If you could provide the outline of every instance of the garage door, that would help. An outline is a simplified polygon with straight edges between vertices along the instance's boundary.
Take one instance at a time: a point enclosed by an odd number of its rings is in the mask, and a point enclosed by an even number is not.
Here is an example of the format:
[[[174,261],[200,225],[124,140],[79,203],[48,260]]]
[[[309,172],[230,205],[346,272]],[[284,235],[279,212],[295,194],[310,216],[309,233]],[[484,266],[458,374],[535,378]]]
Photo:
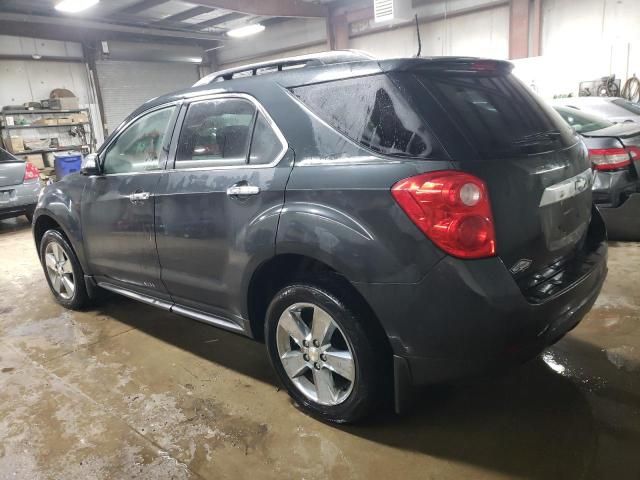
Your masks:
[[[106,60],[97,62],[97,71],[103,100],[108,132],[112,132],[130,113],[147,100],[173,91],[191,86],[198,80],[197,68],[194,64],[180,63],[120,61],[112,61]]]

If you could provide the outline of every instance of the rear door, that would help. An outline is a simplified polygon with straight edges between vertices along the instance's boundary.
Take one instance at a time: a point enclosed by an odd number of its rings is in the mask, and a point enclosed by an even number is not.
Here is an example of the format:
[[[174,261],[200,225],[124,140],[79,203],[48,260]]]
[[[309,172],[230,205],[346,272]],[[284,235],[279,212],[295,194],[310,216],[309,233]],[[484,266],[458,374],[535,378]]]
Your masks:
[[[470,172],[487,182],[495,223],[498,254],[513,274],[525,274],[542,270],[574,253],[583,242],[590,222],[592,201],[591,186],[592,177],[586,149],[580,139],[558,114],[540,100],[511,74],[508,64],[501,62],[470,62],[451,68],[432,68],[391,75],[412,100],[423,117],[432,127],[460,169]]]
[[[265,110],[250,96],[226,94],[192,101],[185,106],[184,120],[175,149],[175,161],[164,177],[156,202],[156,239],[163,281],[174,301],[180,306],[227,319],[240,324],[242,315],[238,308],[244,301],[243,294],[246,290],[249,272],[274,253],[276,231],[280,210],[284,202],[284,191],[293,162],[293,156],[280,132]]]

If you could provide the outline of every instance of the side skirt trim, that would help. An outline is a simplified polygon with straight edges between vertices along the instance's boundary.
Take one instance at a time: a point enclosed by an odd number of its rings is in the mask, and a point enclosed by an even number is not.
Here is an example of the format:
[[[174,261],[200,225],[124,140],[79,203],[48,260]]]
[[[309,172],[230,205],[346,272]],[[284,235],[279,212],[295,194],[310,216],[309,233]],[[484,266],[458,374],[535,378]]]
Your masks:
[[[107,282],[98,282],[97,285],[102,288],[124,296],[177,314],[186,317],[205,323],[227,330],[237,333],[241,333],[247,335],[243,327],[225,319],[192,309],[146,295],[131,291]]]

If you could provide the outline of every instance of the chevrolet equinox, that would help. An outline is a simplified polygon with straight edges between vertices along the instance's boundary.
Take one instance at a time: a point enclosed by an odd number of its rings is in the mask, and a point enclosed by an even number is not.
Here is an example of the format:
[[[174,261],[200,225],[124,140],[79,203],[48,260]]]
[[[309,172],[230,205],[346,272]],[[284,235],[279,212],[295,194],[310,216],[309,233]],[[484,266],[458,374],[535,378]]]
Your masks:
[[[372,412],[386,398],[394,398],[397,409],[404,404],[411,387],[481,374],[499,366],[530,359],[574,328],[594,303],[606,275],[606,231],[597,209],[592,206],[592,171],[586,147],[572,128],[513,76],[509,62],[455,57],[376,60],[356,52],[334,52],[250,65],[211,74],[191,88],[148,101],[121,124],[98,151],[86,158],[81,171],[44,188],[34,215],[33,232],[46,279],[57,302],[73,310],[85,307],[101,288],[265,342],[274,370],[300,408],[328,422],[353,422]]]

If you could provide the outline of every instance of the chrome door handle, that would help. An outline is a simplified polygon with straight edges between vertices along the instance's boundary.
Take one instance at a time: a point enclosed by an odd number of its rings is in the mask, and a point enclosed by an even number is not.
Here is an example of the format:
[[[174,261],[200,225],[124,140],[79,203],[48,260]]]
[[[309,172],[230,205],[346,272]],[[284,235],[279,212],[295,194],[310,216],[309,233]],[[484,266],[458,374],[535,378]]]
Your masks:
[[[260,189],[258,186],[244,185],[236,185],[228,188],[226,192],[228,196],[245,196],[256,195],[260,193]]]
[[[150,197],[150,193],[148,192],[137,192],[129,195],[129,197],[130,201],[134,203],[140,201],[148,200]]]

